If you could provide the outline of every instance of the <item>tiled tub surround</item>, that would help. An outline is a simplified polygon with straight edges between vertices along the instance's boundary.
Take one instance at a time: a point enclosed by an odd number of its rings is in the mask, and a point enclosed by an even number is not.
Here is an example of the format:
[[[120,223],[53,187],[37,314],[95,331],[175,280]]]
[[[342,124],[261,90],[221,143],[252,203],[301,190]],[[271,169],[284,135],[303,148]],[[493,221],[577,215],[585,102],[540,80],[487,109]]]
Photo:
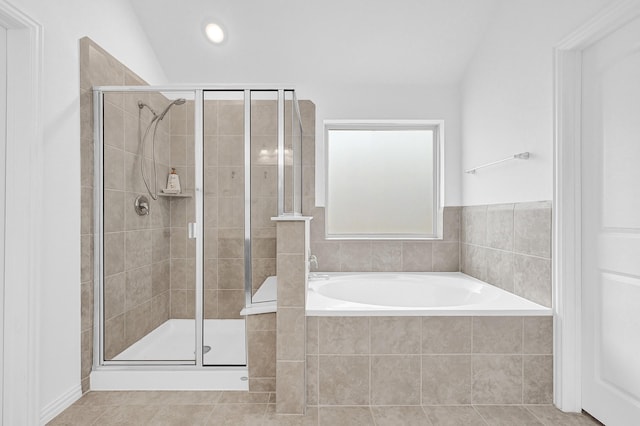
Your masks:
[[[318,257],[318,270],[329,272],[456,272],[460,270],[459,254],[460,250],[459,238],[460,224],[460,207],[445,207],[443,214],[443,239],[430,241],[403,240],[353,241],[329,240],[325,239],[324,216],[324,207],[310,207],[311,200],[305,198],[306,207],[303,213],[307,213],[314,218],[311,224],[311,253]],[[313,172],[305,167],[306,175],[304,180]],[[308,183],[304,181],[305,188]]]
[[[421,405],[437,406],[441,405],[552,404],[552,317],[377,317],[307,317],[307,338],[306,343],[307,405],[314,406]]]
[[[552,291],[551,272],[551,232],[552,220],[551,201],[466,207],[462,208],[460,237],[461,247],[461,271],[467,274],[550,308]]]
[[[282,414],[304,414],[306,406],[305,395],[305,373],[306,365],[305,346],[306,336],[305,305],[308,270],[309,244],[309,223],[311,218],[298,218],[290,220],[283,218],[277,218],[277,251],[278,287],[277,310],[276,389],[277,396],[276,411]]]

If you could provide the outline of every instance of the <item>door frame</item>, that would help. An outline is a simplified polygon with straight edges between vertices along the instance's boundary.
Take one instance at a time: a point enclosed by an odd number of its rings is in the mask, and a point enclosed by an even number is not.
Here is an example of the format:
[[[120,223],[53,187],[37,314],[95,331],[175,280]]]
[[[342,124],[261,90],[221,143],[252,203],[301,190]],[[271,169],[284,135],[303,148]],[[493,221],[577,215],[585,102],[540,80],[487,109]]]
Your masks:
[[[10,224],[5,231],[5,249],[4,302],[3,310],[4,364],[1,371],[3,416],[0,423],[32,425],[41,424],[39,403],[38,368],[38,293],[40,280],[42,215],[39,203],[42,199],[42,113],[42,25],[4,0],[0,0],[0,24],[7,29],[7,106],[5,220]]]
[[[582,383],[581,336],[582,331],[581,290],[581,130],[581,80],[582,51],[597,41],[640,15],[640,3],[636,0],[620,0],[603,10],[556,45],[554,49],[554,192],[553,243],[554,321],[554,404],[563,411],[578,412],[582,410],[581,387]]]

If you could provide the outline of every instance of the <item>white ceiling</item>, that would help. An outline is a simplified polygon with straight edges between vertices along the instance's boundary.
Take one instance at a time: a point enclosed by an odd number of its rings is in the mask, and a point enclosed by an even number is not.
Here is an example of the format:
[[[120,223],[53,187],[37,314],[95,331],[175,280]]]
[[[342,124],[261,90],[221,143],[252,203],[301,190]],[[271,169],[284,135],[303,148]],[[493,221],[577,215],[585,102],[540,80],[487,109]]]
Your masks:
[[[130,0],[165,72],[170,83],[267,83],[365,85],[425,85],[458,83],[490,21],[498,0],[181,0]],[[204,38],[203,25],[211,19],[223,25],[228,35],[226,42],[218,47]]]

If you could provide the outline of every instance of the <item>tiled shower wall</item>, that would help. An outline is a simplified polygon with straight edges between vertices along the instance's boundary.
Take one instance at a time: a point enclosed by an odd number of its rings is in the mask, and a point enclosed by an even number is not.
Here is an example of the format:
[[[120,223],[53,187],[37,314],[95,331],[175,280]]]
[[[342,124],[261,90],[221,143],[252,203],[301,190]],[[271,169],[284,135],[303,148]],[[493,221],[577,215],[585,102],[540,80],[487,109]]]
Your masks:
[[[154,215],[138,217],[132,209],[134,194],[144,191],[139,175],[139,158],[137,150],[137,101],[122,95],[108,95],[105,100],[105,118],[108,125],[105,129],[105,293],[105,312],[111,332],[106,335],[107,357],[112,356],[168,318],[169,310],[169,206],[166,201],[150,202]],[[144,81],[89,39],[84,37],[80,40],[81,146],[81,284],[82,352],[81,375],[83,392],[88,390],[93,353],[93,249],[94,216],[93,201],[94,165],[92,85],[146,85]],[[159,159],[165,168],[169,160],[168,128],[159,127]],[[142,99],[157,107],[166,101],[158,95]],[[136,254],[126,257],[125,252]]]
[[[461,250],[461,271],[472,276],[550,308],[552,299],[551,262],[551,201],[541,202],[464,207],[462,211]]]

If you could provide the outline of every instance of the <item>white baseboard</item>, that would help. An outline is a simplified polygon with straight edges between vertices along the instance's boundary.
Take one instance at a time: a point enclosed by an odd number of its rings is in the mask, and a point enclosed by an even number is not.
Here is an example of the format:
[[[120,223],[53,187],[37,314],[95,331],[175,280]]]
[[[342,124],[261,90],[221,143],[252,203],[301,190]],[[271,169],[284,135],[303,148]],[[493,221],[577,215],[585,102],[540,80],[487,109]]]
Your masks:
[[[40,424],[43,425],[50,421],[78,400],[82,395],[82,388],[80,383],[79,385],[73,387],[42,409],[40,417]]]

